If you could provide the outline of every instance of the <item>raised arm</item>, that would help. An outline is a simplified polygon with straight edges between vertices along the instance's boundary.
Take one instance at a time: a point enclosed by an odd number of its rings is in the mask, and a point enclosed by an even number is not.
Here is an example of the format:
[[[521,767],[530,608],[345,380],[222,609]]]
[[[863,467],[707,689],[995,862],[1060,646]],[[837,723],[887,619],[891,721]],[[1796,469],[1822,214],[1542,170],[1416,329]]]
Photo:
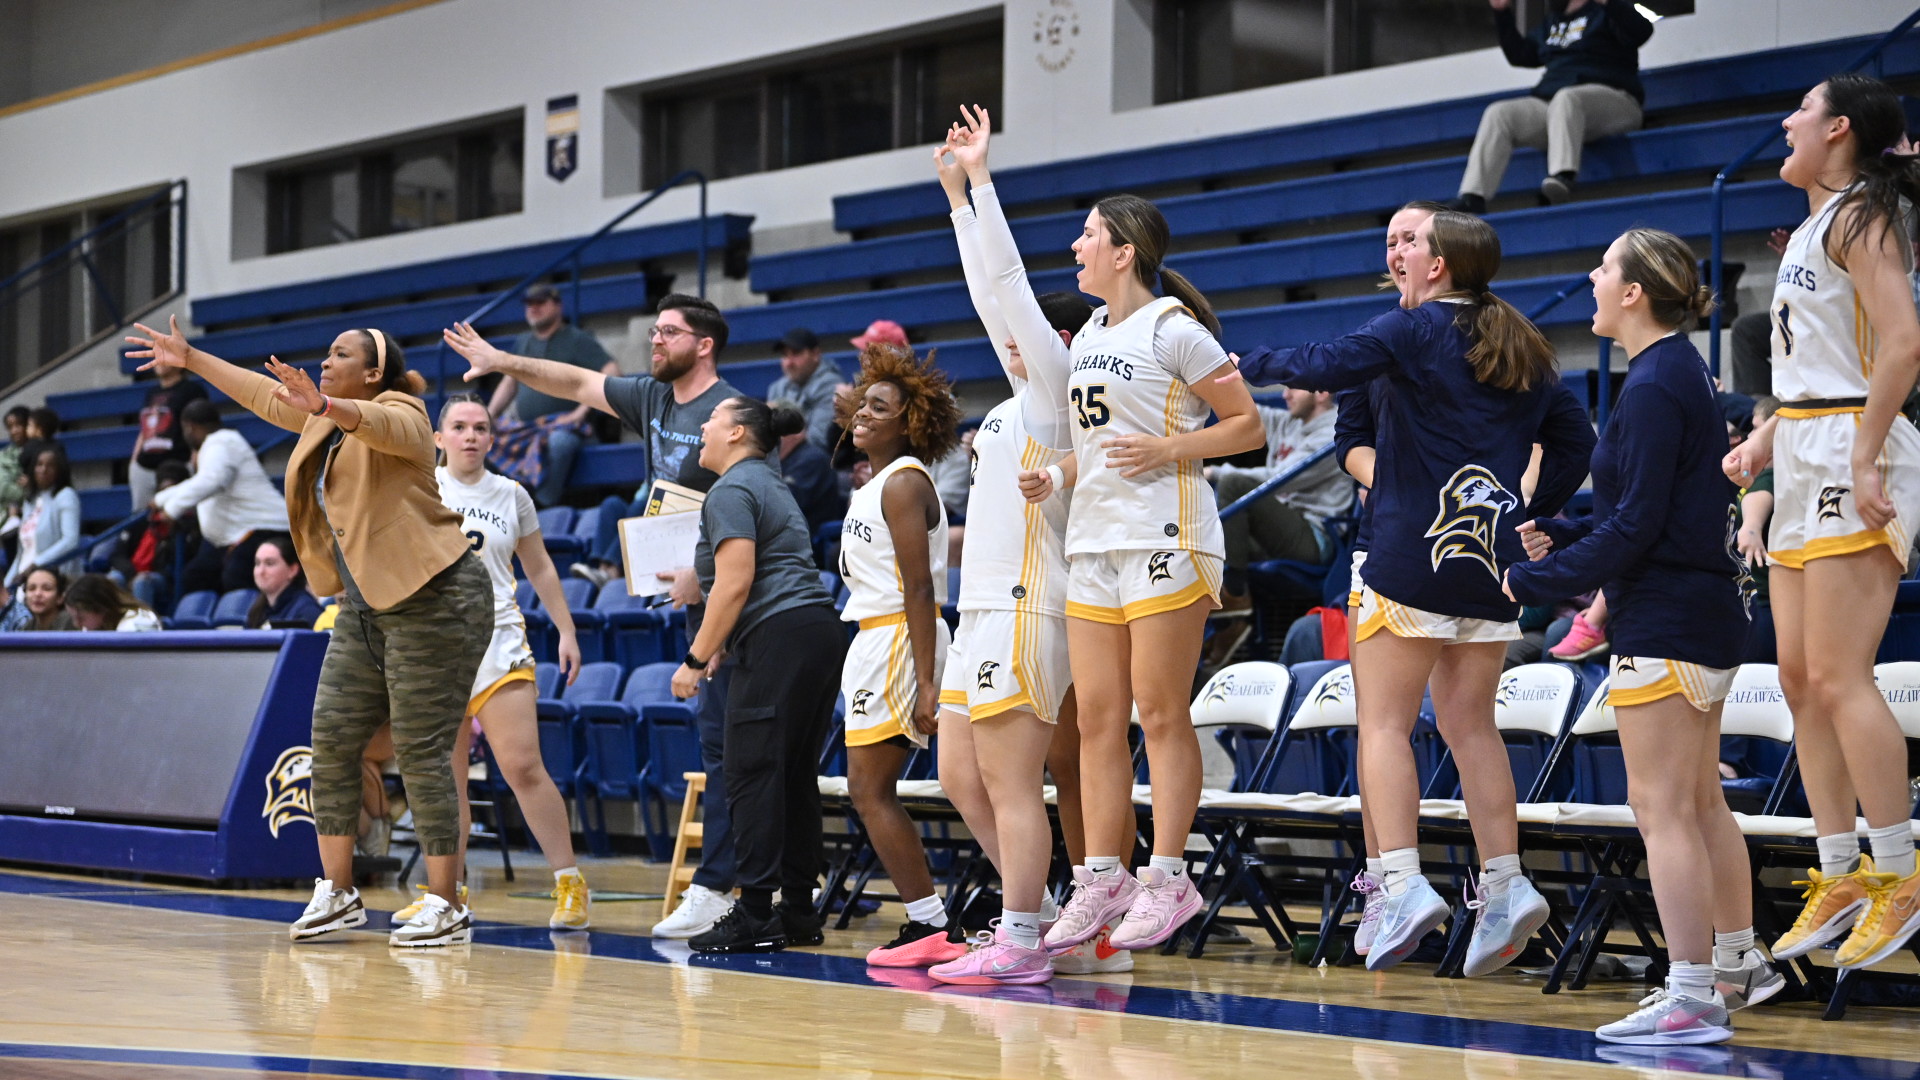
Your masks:
[[[239,466],[226,435],[230,429],[222,429],[210,435],[198,451],[194,474],[187,480],[155,493],[151,503],[170,517],[177,518],[203,501],[227,489],[235,481]],[[245,447],[245,438],[233,433]]]
[[[615,414],[605,398],[604,387],[607,376],[604,370],[591,370],[553,361],[510,354],[492,345],[469,324],[458,323],[443,332],[445,342],[469,362],[471,368],[463,377],[469,383],[489,373],[498,372],[510,376],[518,383],[542,393],[587,405],[606,413]]]
[[[980,249],[978,218],[966,194],[967,177],[964,167],[947,159],[954,148],[949,141],[934,150],[934,161],[940,182],[948,200],[964,275],[971,300],[1005,374],[1016,390],[1026,381],[1012,372],[1007,344],[1009,331],[991,287]]]
[[[978,249],[985,275],[1009,332],[1019,350],[1029,378],[1024,420],[1035,440],[1053,449],[1069,449],[1072,433],[1068,410],[1067,385],[1071,370],[1071,349],[1041,311],[992,182],[987,162],[991,125],[986,109],[976,107],[972,112],[962,109],[967,121],[963,139],[956,133],[952,153],[968,172],[977,222]]]
[[[129,335],[124,340],[138,347],[128,353],[134,358],[148,360],[138,370],[145,371],[163,367],[181,369],[200,376],[221,392],[275,426],[297,433],[303,431],[308,416],[277,395],[280,386],[273,378],[246,370],[189,345],[177,326],[177,317],[169,316],[169,331],[162,333],[136,321],[137,334]]]

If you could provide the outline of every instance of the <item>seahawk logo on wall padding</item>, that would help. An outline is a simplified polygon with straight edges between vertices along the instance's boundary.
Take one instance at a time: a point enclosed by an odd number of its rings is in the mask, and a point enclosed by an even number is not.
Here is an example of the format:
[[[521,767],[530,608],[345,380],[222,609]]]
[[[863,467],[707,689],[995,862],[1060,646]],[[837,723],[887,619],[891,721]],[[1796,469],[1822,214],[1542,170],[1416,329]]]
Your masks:
[[[311,784],[312,748],[307,746],[292,746],[283,751],[265,778],[267,797],[262,813],[273,837],[277,839],[283,825],[301,821],[314,824]]]

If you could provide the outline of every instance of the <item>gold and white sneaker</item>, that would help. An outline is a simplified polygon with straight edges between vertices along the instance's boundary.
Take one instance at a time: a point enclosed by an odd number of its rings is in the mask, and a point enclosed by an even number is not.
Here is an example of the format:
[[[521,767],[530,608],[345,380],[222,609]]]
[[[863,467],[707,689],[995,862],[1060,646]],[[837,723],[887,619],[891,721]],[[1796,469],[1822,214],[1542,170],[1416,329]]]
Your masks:
[[[422,902],[429,891],[427,885],[417,885],[413,887],[422,895],[411,903],[391,914],[390,925],[397,927],[410,921],[419,913]],[[468,886],[461,882],[458,886],[458,896],[460,905],[465,908],[468,904]]]
[[[562,873],[556,877],[556,885],[551,895],[555,901],[555,907],[550,919],[550,930],[586,930],[590,924],[590,891],[582,875],[576,871],[571,873]]]

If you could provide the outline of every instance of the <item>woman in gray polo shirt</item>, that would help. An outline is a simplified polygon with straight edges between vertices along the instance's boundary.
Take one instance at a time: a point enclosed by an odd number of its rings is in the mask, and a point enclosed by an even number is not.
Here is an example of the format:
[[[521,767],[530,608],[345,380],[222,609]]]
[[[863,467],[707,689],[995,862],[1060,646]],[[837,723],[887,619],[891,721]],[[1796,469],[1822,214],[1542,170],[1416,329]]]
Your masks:
[[[810,903],[820,864],[821,814],[816,765],[837,699],[847,637],[815,565],[806,522],[787,485],[765,459],[783,436],[803,430],[803,416],[788,405],[773,407],[750,397],[732,396],[718,404],[703,427],[699,466],[721,475],[707,495],[694,565],[706,600],[705,618],[672,685],[676,697],[691,697],[720,651],[730,652],[736,665],[727,697],[725,776],[741,890],[741,902],[689,945],[700,952],[764,952],[823,941],[822,924]],[[777,887],[783,898],[777,910],[771,897]]]

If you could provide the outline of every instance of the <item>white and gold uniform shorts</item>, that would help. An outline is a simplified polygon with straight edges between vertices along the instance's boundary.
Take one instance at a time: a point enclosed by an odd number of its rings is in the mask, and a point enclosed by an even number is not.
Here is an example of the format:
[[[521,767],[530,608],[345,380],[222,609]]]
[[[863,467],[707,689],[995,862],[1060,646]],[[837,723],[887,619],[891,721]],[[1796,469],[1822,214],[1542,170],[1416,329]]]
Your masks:
[[[1682,695],[1693,708],[1706,713],[1716,703],[1726,699],[1738,668],[1717,669],[1675,660],[1615,655],[1611,660],[1608,705],[1615,708],[1646,704],[1674,695]]]
[[[846,721],[845,740],[848,746],[870,745],[900,736],[926,747],[930,737],[916,730],[912,718],[916,697],[916,684],[909,630],[904,613],[862,620],[846,656],[841,679]],[[937,686],[945,669],[952,637],[944,620],[935,615],[934,674]]]
[[[1910,566],[1915,521],[1920,519],[1920,433],[1903,417],[1895,418],[1880,459],[1883,489],[1895,508],[1895,516],[1883,529],[1868,529],[1857,514],[1852,487],[1851,455],[1860,414],[1856,410],[1795,409],[1789,406],[1780,409],[1773,456],[1775,506],[1768,534],[1769,560],[1791,569],[1800,569],[1811,559],[1856,553],[1885,544],[1905,568]]]
[[[1072,682],[1064,618],[1007,610],[963,611],[946,665],[940,693],[941,706],[967,713],[976,722],[1016,709],[1028,710],[1050,724],[1057,721],[1060,705]]]
[[[1507,622],[1451,616],[1424,611],[1385,598],[1369,587],[1362,585],[1360,590],[1355,641],[1364,641],[1382,628],[1400,638],[1437,639],[1449,644],[1516,641],[1521,636],[1518,621]]]
[[[516,623],[495,626],[492,638],[476,675],[467,709],[468,716],[476,715],[492,696],[507,684],[517,681],[534,681],[535,664],[523,623]]]
[[[1219,607],[1223,559],[1210,554],[1183,550],[1123,550],[1070,555],[1066,615],[1108,624],[1122,625],[1143,617],[1181,609],[1203,599],[1209,611]]]
[[[1357,550],[1352,553],[1350,580],[1350,586],[1347,603],[1350,615],[1357,612],[1362,600],[1362,593],[1364,586],[1361,575],[1361,570],[1367,558],[1367,551]]]

